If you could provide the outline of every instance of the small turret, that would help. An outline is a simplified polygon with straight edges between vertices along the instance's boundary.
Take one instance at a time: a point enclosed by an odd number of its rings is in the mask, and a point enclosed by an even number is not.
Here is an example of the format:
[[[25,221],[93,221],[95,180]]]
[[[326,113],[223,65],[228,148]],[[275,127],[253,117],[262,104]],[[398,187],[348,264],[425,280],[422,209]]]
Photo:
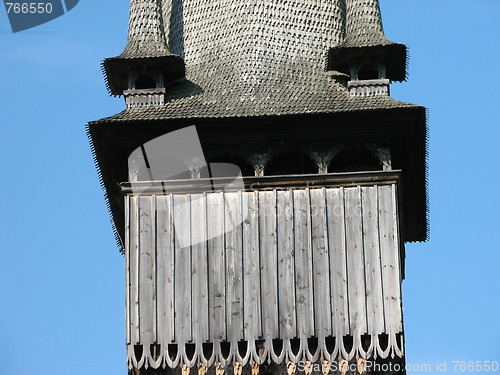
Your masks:
[[[167,44],[162,23],[161,4],[158,0],[131,0],[130,11],[128,39],[125,49],[121,55],[104,60],[103,64],[107,80],[109,92],[113,95],[124,95],[128,107],[138,107],[163,105],[166,92],[166,85],[185,76],[185,68],[183,59],[179,56],[171,53]]]
[[[389,82],[394,81],[404,81],[406,76],[406,45],[392,42],[385,37],[381,20],[380,9],[378,0],[346,0],[345,38],[343,42],[329,51],[328,70],[338,72],[349,75],[348,87],[352,96],[366,96],[389,95]]]

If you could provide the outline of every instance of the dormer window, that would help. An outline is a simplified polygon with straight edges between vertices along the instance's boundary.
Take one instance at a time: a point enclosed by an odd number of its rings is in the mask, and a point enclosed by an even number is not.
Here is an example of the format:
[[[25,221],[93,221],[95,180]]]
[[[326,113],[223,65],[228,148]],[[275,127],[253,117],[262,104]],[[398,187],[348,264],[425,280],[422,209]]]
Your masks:
[[[386,72],[385,65],[381,63],[366,62],[366,63],[351,66],[350,79],[352,81],[358,81],[373,80],[386,79]]]
[[[135,81],[135,89],[139,90],[144,89],[152,89],[157,88],[157,83],[155,79],[150,75],[146,74],[141,74]]]
[[[142,107],[163,105],[166,91],[164,87],[164,81],[162,72],[155,68],[148,69],[144,68],[139,71],[133,69],[128,72],[128,90],[123,91],[126,103],[128,107]]]
[[[377,67],[372,64],[364,64],[360,69],[358,72],[358,80],[367,80],[383,78],[380,71]]]

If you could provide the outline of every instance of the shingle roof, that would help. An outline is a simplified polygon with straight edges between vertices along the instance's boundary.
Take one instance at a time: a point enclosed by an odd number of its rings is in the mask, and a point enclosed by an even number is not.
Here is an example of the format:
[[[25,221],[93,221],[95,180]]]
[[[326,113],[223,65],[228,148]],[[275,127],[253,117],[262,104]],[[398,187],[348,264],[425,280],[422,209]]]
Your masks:
[[[161,4],[156,0],[143,0],[137,1],[131,1],[130,10],[128,38],[126,47],[122,54],[117,58],[134,58],[159,57],[171,54],[168,47],[164,31],[163,18],[161,10]]]
[[[183,57],[186,65],[186,78],[167,87],[166,105],[154,108],[128,109],[104,121],[122,120],[283,115],[307,113],[327,113],[362,110],[409,107],[408,103],[402,103],[388,97],[352,98],[345,88],[325,73],[328,50],[332,47],[379,45],[390,43],[383,34],[378,0],[319,1],[315,0],[278,0],[265,2],[258,0],[185,0],[181,3],[177,0],[133,0],[131,4],[130,25],[128,44],[121,57],[148,57],[156,53],[173,53]],[[165,49],[168,41],[171,50]]]
[[[386,38],[383,29],[381,15],[378,0],[346,0],[346,15],[345,24],[346,34],[345,39],[342,43],[342,47],[357,47],[376,46],[394,44]]]
[[[295,74],[291,74],[271,77],[255,86],[248,86],[233,80],[225,83],[200,77],[192,78],[194,74],[189,75],[192,81],[184,80],[176,83],[167,88],[169,101],[164,106],[135,108],[129,108],[114,116],[100,120],[101,122],[192,118],[250,117],[259,116],[273,116],[347,112],[386,109],[417,107],[414,105],[398,101],[388,96],[380,96],[361,98],[351,96],[344,87],[327,77],[327,73],[321,72],[321,74],[300,76]],[[221,76],[215,70],[214,77]]]

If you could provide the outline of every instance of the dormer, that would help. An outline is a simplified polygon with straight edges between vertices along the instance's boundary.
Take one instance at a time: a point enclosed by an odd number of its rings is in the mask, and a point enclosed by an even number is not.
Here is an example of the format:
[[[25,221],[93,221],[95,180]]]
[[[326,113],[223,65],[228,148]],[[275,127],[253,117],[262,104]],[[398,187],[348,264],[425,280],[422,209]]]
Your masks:
[[[384,35],[378,2],[373,0],[368,1],[354,0],[346,0],[346,9],[345,37],[343,42],[337,46],[330,49],[328,59],[328,70],[340,72],[349,76],[347,86],[351,95],[364,97],[369,96],[390,96],[389,86],[391,81],[404,81],[406,77],[406,45],[390,42]]]
[[[162,23],[161,10],[156,0],[132,0],[130,9],[129,30],[126,48],[121,55],[104,60],[103,65],[110,94],[119,96],[123,94],[128,108],[164,105],[167,84],[185,77],[185,68],[183,59],[179,56],[171,53],[167,44]],[[154,27],[143,28],[143,24],[149,24]],[[152,18],[156,22],[151,22]]]

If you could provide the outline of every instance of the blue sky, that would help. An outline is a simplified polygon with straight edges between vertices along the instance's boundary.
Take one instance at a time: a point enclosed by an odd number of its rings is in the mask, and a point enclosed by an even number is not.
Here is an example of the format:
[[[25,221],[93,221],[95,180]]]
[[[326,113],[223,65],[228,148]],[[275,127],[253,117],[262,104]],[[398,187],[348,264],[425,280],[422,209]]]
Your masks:
[[[125,45],[129,2],[122,0],[82,0],[70,13],[37,28],[12,34],[4,8],[0,8],[0,122],[2,142],[0,175],[4,190],[0,220],[0,350],[1,356],[0,375],[75,375],[92,373],[125,374],[124,315],[124,260],[116,248],[84,129],[86,122],[122,111],[123,99],[108,97],[100,68],[101,59],[119,54]],[[447,363],[447,373],[453,374],[454,361],[500,361],[499,286],[500,247],[496,235],[499,231],[499,166],[500,121],[498,113],[500,0],[381,0],[385,31],[391,40],[407,44],[410,50],[409,82],[392,84],[392,97],[425,106],[429,109],[430,143],[429,177],[431,238],[428,243],[408,244],[406,276],[403,291],[407,361],[411,364],[431,364],[434,374],[436,364]]]

